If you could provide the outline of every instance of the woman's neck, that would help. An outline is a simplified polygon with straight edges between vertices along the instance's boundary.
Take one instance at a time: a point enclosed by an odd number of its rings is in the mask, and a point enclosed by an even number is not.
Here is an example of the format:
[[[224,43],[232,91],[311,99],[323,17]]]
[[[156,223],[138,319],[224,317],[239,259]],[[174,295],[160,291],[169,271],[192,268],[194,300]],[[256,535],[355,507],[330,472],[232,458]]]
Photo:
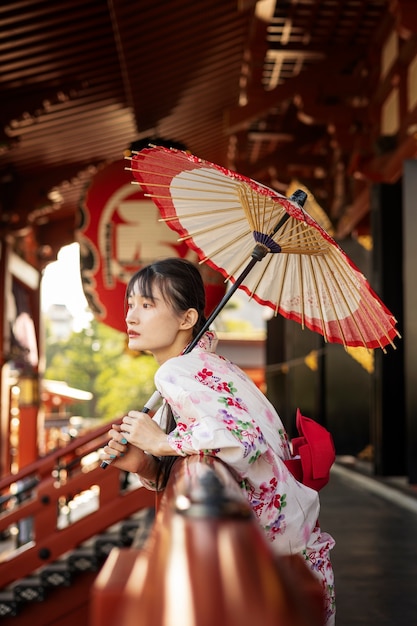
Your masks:
[[[171,358],[181,355],[190,343],[192,339],[192,335],[187,331],[186,335],[180,332],[173,344],[165,349],[158,350],[152,353],[159,366],[163,364],[163,363]]]

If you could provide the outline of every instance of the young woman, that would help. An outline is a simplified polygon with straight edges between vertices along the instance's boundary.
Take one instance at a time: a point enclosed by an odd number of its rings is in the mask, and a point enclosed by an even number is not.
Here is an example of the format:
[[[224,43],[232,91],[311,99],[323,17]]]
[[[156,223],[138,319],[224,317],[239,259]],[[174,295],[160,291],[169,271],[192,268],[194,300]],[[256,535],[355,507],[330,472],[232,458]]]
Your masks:
[[[334,623],[334,583],[329,553],[334,544],[332,537],[321,531],[317,523],[320,505],[318,493],[297,481],[283,462],[291,458],[288,437],[281,421],[272,405],[251,380],[240,368],[214,352],[216,341],[213,332],[206,332],[192,351],[182,354],[204,325],[205,292],[200,273],[195,265],[183,259],[173,258],[155,262],[136,273],[128,283],[126,321],[130,350],[151,352],[160,366],[155,376],[155,384],[164,402],[152,420],[148,414],[132,410],[123,419],[121,427],[115,424],[109,432],[110,441],[104,449],[103,459],[124,470],[137,473],[147,488],[162,489],[167,479],[165,469],[175,457],[203,453],[216,456],[230,466],[240,477],[240,485],[273,547],[280,554],[300,553],[321,580],[326,598],[327,626]]]

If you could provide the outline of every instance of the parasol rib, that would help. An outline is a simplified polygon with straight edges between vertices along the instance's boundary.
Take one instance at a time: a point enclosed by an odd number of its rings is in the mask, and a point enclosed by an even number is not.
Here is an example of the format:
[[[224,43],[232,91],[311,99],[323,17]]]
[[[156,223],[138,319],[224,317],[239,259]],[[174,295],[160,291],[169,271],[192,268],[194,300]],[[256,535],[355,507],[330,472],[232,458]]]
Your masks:
[[[155,188],[162,188],[170,190],[181,191],[189,191],[196,192],[195,188],[189,186],[176,184],[170,184],[156,183],[152,182],[147,184]],[[202,192],[209,194],[219,195],[219,188],[212,189],[211,187],[207,189],[199,189],[200,194]],[[230,193],[231,198],[235,198],[236,194],[234,193]],[[190,198],[190,201],[195,200],[195,198]]]
[[[202,168],[201,170],[189,170],[182,172],[180,177],[177,176],[179,180],[184,180],[190,182],[202,181],[206,191],[211,191],[208,181],[212,181],[215,185],[213,192],[218,192],[220,188],[228,189],[231,194],[236,194],[236,188],[239,188],[243,183],[238,178],[227,180],[223,177],[221,172],[214,173]],[[156,170],[146,170],[138,168],[124,168],[128,171],[150,177],[155,175],[167,178],[171,181],[179,172],[171,167],[168,174],[166,172],[162,173]],[[277,197],[272,200],[283,206],[288,205],[288,200],[285,196]],[[143,180],[143,185],[148,185],[157,186],[151,180]],[[262,196],[271,201],[266,189]],[[167,188],[171,188],[171,182],[165,185]],[[157,161],[154,167],[158,167]]]
[[[203,202],[208,199],[200,197],[195,197],[191,198],[186,196],[183,197],[178,197],[175,199],[179,202],[183,202],[198,203]],[[146,193],[145,196],[155,200],[169,200],[171,196],[167,195],[163,195],[150,193]],[[213,201],[224,204],[230,202],[230,199],[226,198],[217,198]]]
[[[363,300],[361,306],[367,313],[369,319],[368,320],[372,327],[375,333],[378,332],[382,332],[394,349],[396,349],[395,345],[392,340],[386,332],[378,317],[375,314],[375,304],[369,293],[364,291]],[[334,255],[334,261],[339,271],[343,278],[348,290],[352,284],[355,290],[357,288],[349,274],[347,273],[345,265],[338,256]],[[354,313],[346,299],[345,301],[347,307],[353,318],[353,322],[357,325],[356,319]],[[380,340],[379,344],[381,348],[386,353]],[[358,326],[357,327],[359,332],[363,335]],[[400,336],[397,330],[396,332],[397,336]]]
[[[282,300],[282,296],[284,284],[284,280],[281,281],[280,289],[279,291],[277,301],[276,299],[277,304],[275,308],[275,314],[276,316],[279,310],[279,304]],[[288,255],[281,256],[281,258],[284,259],[283,263],[285,263],[285,268],[284,266],[282,273],[284,277],[286,274],[286,269],[288,265],[289,259]]]
[[[299,270],[298,275],[299,273],[299,287],[301,303],[301,323],[303,330],[305,326],[305,318],[304,313],[305,309],[304,286],[303,282],[302,261],[300,256],[297,260]],[[322,332],[326,333],[325,330],[322,326]],[[325,334],[323,335],[326,340]]]
[[[243,183],[237,187],[238,196],[247,219],[253,231],[257,230],[263,232],[268,232],[274,211],[279,208],[280,212],[284,213],[285,209],[278,201],[274,201],[269,198],[255,194],[253,189]],[[266,208],[270,209],[268,213],[269,215],[267,222],[264,218],[267,214]]]
[[[316,293],[320,308],[323,327],[324,327],[324,320],[328,318],[324,314],[322,299],[318,288],[318,284],[317,275],[315,270],[312,266],[311,268],[314,280]],[[328,288],[327,282],[320,266],[320,264],[317,269],[321,272],[322,277],[322,281],[323,287],[326,292],[328,299],[330,303],[335,316],[336,316],[336,308],[335,308],[331,292]],[[342,327],[338,318],[336,318],[337,324],[339,329],[340,335],[342,338],[344,347],[346,348],[346,338]],[[323,335],[327,343],[328,337],[325,330]],[[324,257],[324,263],[328,263],[326,257]]]
[[[201,211],[197,213],[187,213],[187,218],[182,221],[186,222],[188,218],[210,217],[214,214],[212,210],[210,211]],[[240,211],[240,207],[234,206],[220,209],[216,209],[216,214],[228,214],[232,211]],[[178,220],[178,215],[173,215],[171,216],[163,217],[158,219],[158,221],[163,222],[168,222]],[[214,228],[220,228],[225,224],[222,222]],[[246,232],[250,232],[250,228],[248,228]],[[234,219],[233,223],[235,224],[236,220]],[[226,224],[230,224],[227,221]]]
[[[183,353],[185,354],[191,351],[196,346],[200,339],[209,328],[213,321],[224,307],[252,269],[256,263],[260,261],[267,252],[264,250],[260,251],[260,246],[256,246],[252,253],[252,257],[247,265],[217,306],[207,319],[206,323],[204,324],[202,328]]]
[[[363,302],[361,300],[361,308],[365,309],[369,318],[368,320],[372,327],[375,334],[378,332],[382,332],[390,344],[395,348],[395,346],[389,336],[384,330],[379,320],[374,313],[374,307],[369,307],[369,297],[365,291]],[[349,274],[346,272],[346,268],[337,255],[333,255],[333,260],[344,281],[347,291],[353,295],[357,288]],[[366,339],[361,327],[358,322],[354,311],[345,295],[345,289],[340,289],[340,295],[345,305],[350,318],[358,333],[362,339],[364,345],[366,345]],[[345,349],[347,346],[348,342],[337,315],[336,307],[331,293],[327,286],[326,277],[321,267],[322,281],[323,287],[326,291],[328,299],[332,306],[333,312],[341,334],[343,336]],[[326,258],[322,260],[327,266],[327,271],[335,273]],[[379,345],[384,352],[386,352],[380,340],[378,340]],[[359,299],[356,304],[359,306]]]
[[[254,297],[257,290],[259,286],[261,279],[262,281],[262,276],[260,276],[254,287],[250,290],[250,299],[252,299]],[[272,254],[270,257],[265,260],[266,269],[268,268],[270,264],[273,259]]]
[[[316,270],[311,261],[311,258],[307,258],[307,262],[309,263],[312,277],[313,277],[314,287],[318,303],[320,310],[320,319],[322,327],[323,335],[324,339],[326,343],[329,341],[329,337],[326,328],[325,322],[326,318],[324,314],[322,299],[320,297],[320,290],[319,292]],[[343,345],[346,346],[346,339],[342,330]]]
[[[193,237],[206,233],[210,233],[214,230],[209,226],[195,230],[193,232],[178,238],[178,241],[184,241]],[[248,234],[252,231],[248,228],[248,229],[244,231],[239,235],[237,239],[233,239],[232,244]],[[235,226],[235,220],[231,220],[227,222],[223,222],[223,226]],[[220,251],[224,248],[219,248]],[[230,246],[230,241],[229,244]]]

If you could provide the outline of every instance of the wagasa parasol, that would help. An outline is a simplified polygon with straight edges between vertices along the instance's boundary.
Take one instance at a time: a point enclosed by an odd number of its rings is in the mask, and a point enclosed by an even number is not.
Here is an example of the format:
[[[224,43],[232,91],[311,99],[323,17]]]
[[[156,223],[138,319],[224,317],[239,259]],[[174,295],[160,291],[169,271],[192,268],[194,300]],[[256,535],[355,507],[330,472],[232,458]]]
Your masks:
[[[306,197],[305,191],[297,190],[289,198],[249,178],[180,150],[154,146],[142,150],[131,157],[131,170],[135,179],[160,210],[161,217],[198,256],[200,261],[221,272],[226,281],[231,281],[232,287],[210,317],[209,324],[238,287],[261,304],[271,308],[275,314],[279,314],[323,335],[325,341],[353,347],[384,348],[398,335],[395,318],[372,289],[364,276],[337,243],[303,208]]]

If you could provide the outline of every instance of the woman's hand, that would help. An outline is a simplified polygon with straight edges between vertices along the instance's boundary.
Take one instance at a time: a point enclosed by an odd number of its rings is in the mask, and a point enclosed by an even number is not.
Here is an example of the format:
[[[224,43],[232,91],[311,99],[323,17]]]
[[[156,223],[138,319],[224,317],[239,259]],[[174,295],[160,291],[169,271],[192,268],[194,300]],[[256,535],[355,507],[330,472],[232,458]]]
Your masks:
[[[167,434],[161,429],[157,423],[150,418],[148,414],[137,411],[131,411],[123,418],[121,426],[125,440],[134,446],[155,456],[175,456],[177,452],[169,445]]]
[[[134,445],[128,447],[127,441],[120,425],[114,424],[109,432],[109,441],[103,450],[102,460],[108,462],[113,466],[126,471],[136,473],[149,480],[155,480],[157,471],[157,460]]]

